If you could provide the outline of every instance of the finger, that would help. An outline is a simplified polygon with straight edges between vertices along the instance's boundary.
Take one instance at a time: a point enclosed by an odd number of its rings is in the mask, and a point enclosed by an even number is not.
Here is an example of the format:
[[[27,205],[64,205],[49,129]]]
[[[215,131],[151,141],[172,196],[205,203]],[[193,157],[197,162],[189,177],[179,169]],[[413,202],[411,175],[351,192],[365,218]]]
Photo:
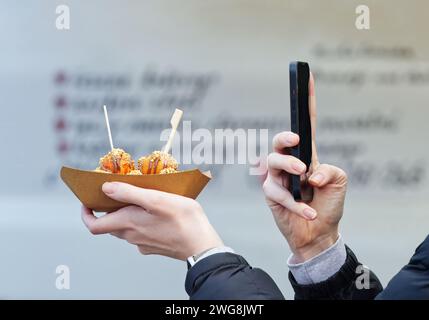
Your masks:
[[[136,244],[136,239],[142,236],[142,234],[136,234],[136,232],[134,231],[126,230],[123,230],[119,231],[111,232],[110,235],[111,235],[122,240],[124,240],[131,244]]]
[[[111,232],[110,234],[118,238],[126,241],[132,244],[138,244],[136,243],[145,239],[147,234],[150,234],[150,230],[154,230],[158,226],[159,222],[159,218],[152,215],[142,209],[141,207],[133,206],[135,211],[131,211],[129,223],[129,228],[119,229],[121,230]]]
[[[129,222],[128,211],[132,209],[129,207],[123,208],[115,212],[110,213],[98,218],[93,214],[92,210],[89,209],[83,206],[82,209],[82,220],[90,232],[95,235],[109,233],[123,229],[127,227]]]
[[[267,176],[267,180],[268,178],[268,177],[275,183],[279,185],[284,187],[285,189],[289,190],[290,182],[290,176],[287,172],[283,171],[279,174],[281,175],[273,175],[271,174]]]
[[[81,210],[81,218],[83,222],[88,229],[90,229],[89,226],[93,224],[93,222],[97,219],[94,215],[92,210],[82,205]]]
[[[150,213],[171,213],[177,211],[178,208],[182,208],[186,203],[184,201],[185,197],[161,191],[136,187],[129,184],[118,182],[105,182],[102,187],[103,192],[109,197],[115,200],[122,202],[136,205],[144,208]]]
[[[312,208],[306,204],[302,202],[296,202],[293,197],[291,193],[286,189],[274,182],[268,177],[266,182],[264,184],[264,192],[268,200],[270,200],[281,205],[290,211],[302,217],[307,220],[314,220],[317,216],[317,212]]]
[[[319,163],[318,160],[317,150],[316,145],[316,133],[317,117],[315,87],[315,83],[314,78],[312,73],[310,71],[309,86],[309,110],[311,127],[312,143],[312,163],[313,167],[317,167]]]
[[[109,234],[120,239],[124,240],[125,238],[125,232],[123,231],[114,231],[116,232],[112,232]]]
[[[139,252],[143,255],[151,255],[156,253],[161,254],[161,250],[151,246],[147,245],[137,245],[137,248]]]
[[[305,173],[306,169],[306,165],[301,161],[293,156],[276,153],[271,153],[268,157],[268,169],[270,174],[274,176],[279,176],[284,171],[291,174],[300,174]]]
[[[347,176],[345,172],[341,169],[331,165],[326,164],[322,164],[315,170],[309,178],[309,183],[316,187],[322,187],[331,184],[341,185],[342,186],[347,184]]]
[[[289,132],[285,131],[286,132],[281,132],[275,135],[273,139],[273,150],[276,152],[284,154],[285,153],[289,153],[285,149],[297,146],[299,142],[299,136],[293,132]]]
[[[268,173],[268,159],[267,155],[266,157],[261,157],[259,158],[256,166],[260,174],[258,175],[257,176],[259,183],[262,185],[265,180],[266,180]]]

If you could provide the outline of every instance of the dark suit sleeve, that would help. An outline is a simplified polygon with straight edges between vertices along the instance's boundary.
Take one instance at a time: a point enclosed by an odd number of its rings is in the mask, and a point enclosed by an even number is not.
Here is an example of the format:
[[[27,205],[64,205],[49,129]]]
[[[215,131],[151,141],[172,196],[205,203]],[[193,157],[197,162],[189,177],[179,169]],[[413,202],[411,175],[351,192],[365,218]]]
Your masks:
[[[284,298],[281,292],[273,280],[267,273],[260,269],[251,267],[244,258],[236,254],[228,253],[216,253],[201,260],[188,270],[185,282],[185,288],[191,300],[228,300],[232,299],[243,300],[247,299],[262,300],[268,299],[273,300],[283,300]]]
[[[374,299],[382,290],[382,285],[374,273],[367,269],[363,270],[361,265],[354,254],[351,249],[346,246],[347,257],[344,264],[339,271],[325,281],[316,284],[302,285],[298,284],[290,271],[289,274],[289,279],[294,290],[296,300],[359,300]],[[369,285],[363,285],[366,280]]]
[[[429,299],[429,235],[418,247],[408,264],[401,269],[391,280],[386,287],[384,291],[377,296],[376,299],[425,299],[425,300]]]

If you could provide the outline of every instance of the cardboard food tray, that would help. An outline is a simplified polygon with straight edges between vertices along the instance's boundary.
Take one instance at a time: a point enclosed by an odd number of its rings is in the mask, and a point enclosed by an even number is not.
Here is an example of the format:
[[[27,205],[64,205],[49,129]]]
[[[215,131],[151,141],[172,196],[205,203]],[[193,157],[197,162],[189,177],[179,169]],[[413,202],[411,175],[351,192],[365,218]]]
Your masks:
[[[67,167],[61,167],[61,178],[82,203],[87,207],[97,212],[112,212],[128,205],[128,204],[116,201],[106,196],[102,191],[102,185],[106,182],[124,182],[139,187],[153,189],[180,195],[195,199],[211,179],[211,175],[209,171],[205,172],[196,169],[167,174],[135,175],[123,175],[81,170]]]

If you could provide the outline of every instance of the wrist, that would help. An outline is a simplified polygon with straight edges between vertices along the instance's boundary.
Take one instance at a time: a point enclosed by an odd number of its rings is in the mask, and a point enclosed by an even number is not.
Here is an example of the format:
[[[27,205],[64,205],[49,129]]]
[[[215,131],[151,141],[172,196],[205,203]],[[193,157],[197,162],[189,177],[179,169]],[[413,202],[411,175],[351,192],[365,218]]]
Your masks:
[[[224,246],[218,246],[220,247],[215,247],[208,250],[206,250],[201,253],[197,255],[191,256],[187,258],[188,269],[192,267],[200,261],[205,259],[213,255],[220,253],[234,253],[234,251],[232,248]]]
[[[291,273],[299,285],[307,285],[321,283],[337,273],[345,264],[347,257],[346,247],[342,239],[341,235],[339,235],[338,240],[330,247],[311,258],[303,262],[296,262],[296,257],[292,254],[288,259],[287,264]]]
[[[200,255],[209,250],[215,248],[224,246],[224,244],[214,229],[209,225],[207,229],[201,229],[202,232],[198,232],[198,237],[195,237],[189,245],[187,251],[186,258],[190,256]]]
[[[331,233],[322,235],[316,238],[308,244],[304,246],[297,248],[291,248],[292,252],[294,256],[294,261],[297,263],[301,263],[306,261],[316,256],[327,249],[334,245],[338,239],[339,235],[338,230],[334,230],[336,231]]]
[[[216,241],[208,241],[191,247],[190,251],[189,249],[188,252],[187,257],[192,256],[199,256],[210,250],[214,248],[222,247],[225,245],[224,244],[219,238],[219,241],[215,240]]]

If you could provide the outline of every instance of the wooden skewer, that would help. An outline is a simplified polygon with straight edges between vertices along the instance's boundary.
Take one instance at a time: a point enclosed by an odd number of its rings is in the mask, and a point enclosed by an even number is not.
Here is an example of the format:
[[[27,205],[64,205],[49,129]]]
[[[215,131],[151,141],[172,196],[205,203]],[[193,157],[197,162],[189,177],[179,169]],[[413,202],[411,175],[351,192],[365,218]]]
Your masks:
[[[104,112],[106,124],[108,132],[109,140],[112,152],[114,148],[112,138],[110,126],[109,121],[106,105],[104,105],[103,108],[104,108]]]
[[[168,153],[169,153],[174,137],[183,114],[183,111],[179,109],[175,109],[175,111],[171,118],[170,122],[172,129],[168,140],[166,144],[163,149],[163,152]]]

